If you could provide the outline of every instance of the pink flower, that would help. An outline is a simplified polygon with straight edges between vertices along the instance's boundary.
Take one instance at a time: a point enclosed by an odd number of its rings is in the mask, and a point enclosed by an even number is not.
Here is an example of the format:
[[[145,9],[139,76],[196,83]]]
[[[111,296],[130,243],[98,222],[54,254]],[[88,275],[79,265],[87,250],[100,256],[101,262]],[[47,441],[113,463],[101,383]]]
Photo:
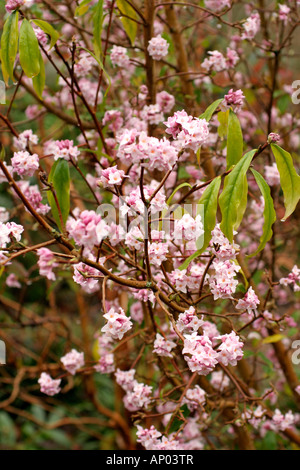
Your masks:
[[[77,350],[73,349],[71,351],[61,358],[61,362],[62,362],[65,368],[70,374],[75,375],[78,369],[82,368],[84,365],[84,354],[83,352],[79,353]]]
[[[212,344],[210,340],[207,335],[199,336],[195,332],[190,335],[185,335],[184,347],[182,353],[191,355],[184,357],[189,367],[192,372],[196,372],[200,375],[206,375],[210,373],[215,367],[218,361],[218,353],[212,348]]]
[[[114,45],[111,51],[111,52],[110,56],[112,64],[124,68],[128,67],[130,63],[130,60],[127,54],[127,52],[126,48],[119,46]]]
[[[27,176],[31,177],[39,167],[39,158],[37,154],[32,155],[27,151],[18,151],[20,152],[15,152],[13,157],[11,160],[13,171],[17,173],[20,177]]]
[[[38,139],[37,135],[33,134],[33,132],[31,129],[27,130],[26,130],[21,133],[20,133],[18,137],[14,137],[13,140],[14,148],[15,146],[18,151],[26,150],[26,149],[30,143],[31,144],[35,145],[38,143]]]
[[[54,273],[53,274],[53,269],[59,266],[59,264],[55,262],[55,257],[52,252],[52,251],[46,248],[41,248],[37,250],[37,253],[39,257],[38,263],[40,275],[47,277],[47,279],[55,281],[56,277]]]
[[[57,380],[52,379],[50,375],[44,372],[43,372],[40,377],[38,381],[38,384],[39,382],[41,388],[41,392],[46,394],[50,396],[54,396],[54,395],[59,393],[61,389],[60,387],[61,379],[57,379]]]
[[[77,146],[74,146],[73,141],[71,140],[63,140],[61,141],[56,141],[54,145],[55,145],[54,150],[54,160],[58,160],[58,159],[62,158],[68,161],[72,159],[76,162],[80,153]]]
[[[238,90],[234,92],[232,88],[228,93],[229,94],[225,95],[224,100],[221,104],[222,110],[226,111],[225,110],[230,108],[231,107],[233,108],[234,112],[238,112],[242,107],[243,105],[243,101],[245,98],[244,94],[243,94],[242,90]]]
[[[190,148],[195,151],[206,141],[209,135],[208,124],[205,119],[193,118],[192,116],[188,116],[185,111],[178,111],[164,123],[167,126],[166,133],[172,135],[173,139],[177,139],[176,143],[180,149],[186,148]]]
[[[114,355],[111,353],[105,353],[99,360],[97,364],[94,367],[95,370],[103,374],[109,374],[113,372],[114,372],[115,368],[114,361]]]
[[[222,10],[226,7],[230,8],[230,0],[205,0],[205,4],[206,8],[210,9],[210,10],[218,12]]]
[[[280,184],[280,175],[277,166],[278,165],[274,162],[272,166],[265,166],[265,178],[267,182],[270,186],[275,186]]]
[[[156,102],[159,106],[161,111],[164,113],[168,113],[171,111],[175,104],[175,100],[174,96],[170,94],[165,91],[162,91],[156,95]]]
[[[168,54],[168,51],[169,45],[167,41],[159,35],[155,37],[154,37],[150,40],[147,48],[150,56],[155,60],[160,60]]]
[[[136,382],[134,379],[135,373],[135,369],[131,369],[127,371],[123,371],[119,369],[118,368],[115,374],[116,382],[126,391],[132,391]]]
[[[242,360],[243,354],[242,348],[244,345],[244,343],[240,342],[238,337],[233,330],[230,334],[226,334],[218,337],[215,339],[221,339],[222,343],[218,348],[218,362],[219,362],[226,366],[229,364],[236,367],[237,361]]]
[[[99,290],[99,279],[91,277],[94,276],[99,276],[99,271],[92,267],[86,264],[81,262],[73,266],[74,270],[73,280],[82,287],[84,291],[90,294],[95,292]],[[101,262],[101,260],[98,261]]]
[[[124,177],[128,177],[123,170],[119,170],[116,166],[105,169],[102,170],[100,180],[103,185],[104,189],[108,186],[121,185],[122,182]]]
[[[182,332],[196,332],[203,324],[203,317],[202,315],[202,319],[199,319],[196,314],[195,308],[191,306],[190,308],[183,313],[180,314],[177,321],[176,320],[176,325],[179,331]]]
[[[260,17],[258,13],[254,13],[245,21],[243,25],[244,31],[242,35],[242,39],[245,39],[252,40],[258,32],[259,31],[261,22],[260,21]]]
[[[174,341],[167,340],[161,335],[158,332],[156,335],[156,340],[155,338],[153,352],[160,356],[167,357],[172,357],[171,350],[176,347],[176,343],[172,342]]]
[[[197,385],[193,388],[189,388],[186,393],[182,401],[182,405],[186,403],[190,411],[194,411],[198,409],[202,404],[202,406],[205,404],[206,400],[206,394],[204,390],[202,389]]]
[[[15,10],[21,7],[25,2],[25,0],[8,0],[6,4],[5,3],[5,7],[8,13],[12,13]]]
[[[244,297],[244,299],[240,299],[236,305],[236,309],[240,309],[243,310],[247,309],[248,313],[251,314],[253,310],[255,313],[258,306],[260,302],[252,287],[250,287]]]
[[[22,287],[15,274],[11,273],[7,278],[6,280],[6,284],[8,287],[15,288],[20,288]]]
[[[103,316],[107,321],[106,325],[100,330],[113,338],[113,339],[117,339],[121,340],[126,332],[132,328],[132,322],[130,321],[130,317],[127,317],[123,309],[119,307],[119,313],[113,308],[111,308],[108,313],[104,314]]]
[[[150,404],[151,400],[152,391],[152,387],[135,381],[134,385],[132,390],[128,391],[127,392],[123,399],[125,407],[130,411],[133,412],[146,407]]]

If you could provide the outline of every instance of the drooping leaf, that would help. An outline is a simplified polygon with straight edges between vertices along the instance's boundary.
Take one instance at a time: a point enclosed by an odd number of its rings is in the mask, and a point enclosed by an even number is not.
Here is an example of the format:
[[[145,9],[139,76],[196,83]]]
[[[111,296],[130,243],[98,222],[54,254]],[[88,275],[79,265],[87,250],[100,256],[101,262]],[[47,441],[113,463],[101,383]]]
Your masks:
[[[275,343],[280,341],[286,337],[285,335],[281,334],[276,334],[269,336],[263,339],[262,343],[265,344]]]
[[[43,20],[38,19],[34,19],[33,22],[48,35],[50,36],[50,49],[55,45],[60,36],[59,32],[54,29],[49,23]]]
[[[272,144],[271,147],[277,164],[278,170],[280,174],[280,181],[284,196],[284,202],[286,210],[284,218],[281,220],[285,221],[294,211],[300,199],[300,177],[297,173],[294,167],[293,162],[291,155],[276,144]]]
[[[95,9],[93,16],[93,39],[95,55],[100,58],[102,50],[102,43],[101,38],[103,23],[103,0],[98,0]]]
[[[137,31],[137,21],[133,21],[138,19],[136,11],[125,1],[127,0],[117,0],[117,6],[120,11],[120,13],[126,15],[126,16],[121,17],[121,21],[123,25],[124,29],[130,40],[132,45],[134,45],[136,37]]]
[[[233,242],[233,231],[238,219],[238,211],[241,200],[241,195],[243,188],[246,174],[256,150],[252,150],[243,156],[242,158],[229,174],[225,178],[223,191],[219,199],[219,202],[222,215],[222,221],[220,225],[221,230],[231,243]]]
[[[235,165],[239,162],[242,157],[243,151],[243,137],[241,128],[238,117],[230,108],[229,112],[228,121],[227,146],[227,169],[228,169]]]
[[[38,41],[33,29],[30,23],[24,18],[20,29],[19,50],[20,63],[25,74],[30,78],[32,78],[39,74],[40,70],[40,54]]]
[[[276,213],[274,207],[273,200],[271,196],[270,188],[262,176],[255,170],[251,168],[253,174],[263,196],[265,202],[264,213],[264,218],[263,233],[260,239],[260,243],[256,251],[250,256],[254,256],[263,250],[266,244],[271,238],[273,233],[272,229],[272,225],[276,222]]]
[[[223,98],[215,101],[209,106],[201,116],[199,116],[200,119],[204,119],[209,122],[211,119],[214,113],[220,104],[223,100]]]
[[[216,220],[217,207],[218,195],[220,187],[221,181],[221,177],[219,176],[208,185],[200,199],[198,203],[199,206],[202,206],[200,211],[203,216],[203,221],[204,231],[203,244],[201,248],[188,258],[182,264],[179,269],[186,269],[192,260],[193,260],[199,256],[205,251],[208,246],[211,239],[211,233],[215,226]]]
[[[18,48],[18,39],[19,35],[18,28],[18,21],[19,15],[18,10],[9,15],[3,27],[3,31],[1,39],[1,56],[3,76],[7,84],[9,76],[13,82],[15,80],[13,74],[13,69]]]
[[[167,204],[170,206],[174,196],[178,190],[179,191],[181,188],[185,187],[187,187],[191,188],[191,185],[189,183],[185,182],[181,184],[176,187],[169,198],[168,197]]]
[[[69,167],[67,161],[63,159],[58,159],[53,165],[51,171],[49,175],[49,183],[52,183],[57,199],[60,209],[63,221],[65,223],[69,214],[70,208],[70,180]],[[51,191],[47,191],[48,200],[52,211],[53,216],[58,226],[61,231],[63,228],[61,222],[57,205],[54,197]]]
[[[40,99],[42,99],[42,95],[45,85],[45,67],[44,63],[41,52],[40,54],[39,62],[40,64],[40,70],[39,74],[32,78],[33,87],[38,95]]]

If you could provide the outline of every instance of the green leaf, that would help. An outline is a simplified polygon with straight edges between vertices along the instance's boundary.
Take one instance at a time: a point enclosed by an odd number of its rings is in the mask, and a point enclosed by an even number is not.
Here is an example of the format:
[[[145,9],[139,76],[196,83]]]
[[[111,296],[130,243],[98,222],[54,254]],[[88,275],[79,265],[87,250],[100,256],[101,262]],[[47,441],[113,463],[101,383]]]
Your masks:
[[[223,100],[223,98],[215,101],[209,106],[201,116],[199,116],[200,119],[204,119],[208,122],[210,121],[214,113],[220,104]]]
[[[238,212],[241,200],[241,196],[243,189],[245,180],[245,176],[251,163],[251,162],[256,150],[252,150],[243,156],[243,157],[233,169],[226,177],[224,183],[224,188],[219,200],[220,207],[222,215],[222,220],[220,227],[223,233],[232,244],[233,241],[233,233],[234,227],[237,222],[239,213]]]
[[[34,77],[39,74],[40,70],[40,54],[38,41],[31,25],[26,19],[24,19],[20,28],[19,51],[20,63],[25,74],[30,78]]]
[[[208,246],[211,239],[211,233],[215,226],[216,220],[217,207],[218,195],[220,187],[221,181],[221,176],[218,176],[213,180],[205,190],[198,203],[200,205],[202,205],[201,210],[203,214],[204,235],[204,239],[202,247],[198,250],[195,253],[185,260],[179,268],[181,270],[185,269],[189,266],[190,262],[199,256],[205,251]]]
[[[245,175],[241,193],[240,196],[240,202],[237,209],[237,219],[234,225],[234,230],[237,230],[241,223],[245,212],[246,211],[248,195],[248,187],[247,176]]]
[[[291,155],[276,144],[270,144],[277,164],[278,170],[280,174],[280,181],[284,196],[284,202],[286,210],[285,215],[282,221],[285,221],[294,211],[300,199],[300,177],[297,173],[294,167],[293,162]]]
[[[48,181],[52,184],[55,191],[58,203],[61,211],[63,222],[65,223],[68,217],[70,209],[70,180],[69,167],[67,161],[63,159],[58,159],[53,165],[49,177]],[[62,229],[59,213],[55,199],[53,195],[50,190],[47,193],[48,199],[52,212],[54,218],[61,231]]]
[[[255,170],[251,168],[253,174],[263,196],[265,202],[264,213],[264,218],[263,233],[260,239],[260,244],[256,251],[250,256],[254,256],[263,250],[267,242],[271,239],[273,232],[271,227],[275,223],[276,219],[276,213],[274,207],[273,200],[271,196],[270,188],[262,176]]]
[[[228,169],[235,165],[239,162],[242,157],[243,151],[243,137],[241,127],[238,118],[234,112],[230,109],[229,111],[228,122],[227,147],[227,169]]]
[[[132,18],[137,21],[137,14],[135,10],[125,1],[127,0],[117,0],[117,6],[120,11],[120,13],[126,15],[126,17],[121,17],[121,21],[123,25],[124,29],[130,40],[132,45],[134,45],[137,32],[137,23],[129,18]]]
[[[60,36],[60,34],[47,22],[43,20],[38,19],[34,19],[33,22],[48,35],[50,36],[50,49],[55,45]]]
[[[89,8],[89,4],[90,4],[92,0],[84,0],[76,7],[74,15],[75,19],[76,18],[80,16],[82,16],[87,12]]]
[[[3,76],[7,85],[9,76],[13,82],[15,81],[13,73],[14,64],[17,53],[18,47],[18,38],[19,34],[18,29],[18,21],[19,15],[18,10],[9,15],[3,27],[3,31],[1,39],[1,57]]]
[[[229,109],[225,112],[222,112],[222,111],[218,113],[218,120],[220,124],[220,126],[218,126],[218,134],[222,140],[227,136],[228,124]]]
[[[102,35],[103,20],[104,16],[103,15],[103,0],[98,0],[93,17],[93,39],[95,55],[98,57],[102,56],[101,55],[102,50],[101,33]]]
[[[42,99],[42,95],[45,85],[45,67],[43,59],[41,53],[40,54],[39,62],[40,66],[40,70],[39,74],[32,78],[32,81],[33,87],[38,95],[40,99]]]

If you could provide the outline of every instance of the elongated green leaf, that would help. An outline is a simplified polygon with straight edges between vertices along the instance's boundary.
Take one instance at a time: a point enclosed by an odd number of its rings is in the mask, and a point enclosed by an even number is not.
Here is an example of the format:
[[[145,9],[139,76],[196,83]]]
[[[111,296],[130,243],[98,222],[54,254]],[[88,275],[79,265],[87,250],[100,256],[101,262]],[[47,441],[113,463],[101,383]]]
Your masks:
[[[84,0],[76,7],[75,12],[74,14],[75,18],[81,16],[82,16],[87,12],[89,8],[89,4],[90,4],[92,0]]]
[[[276,144],[272,144],[271,147],[277,164],[278,170],[280,174],[280,181],[284,196],[284,202],[286,210],[284,218],[281,220],[285,221],[294,211],[300,199],[300,177],[297,173],[294,167],[293,162],[291,155]]]
[[[220,125],[218,128],[218,134],[222,140],[227,136],[228,126],[228,122],[229,110],[225,111],[227,112],[220,111],[217,116],[218,116],[218,120],[220,124]]]
[[[14,81],[13,70],[15,59],[17,54],[18,44],[18,35],[19,37],[18,28],[18,21],[19,15],[18,11],[11,13],[7,19],[3,27],[3,31],[1,39],[1,55],[3,76],[7,84],[8,78],[9,76],[13,82]]]
[[[39,74],[40,70],[40,54],[38,41],[31,25],[26,19],[24,19],[21,26],[20,30],[19,51],[20,63],[25,74],[30,78],[34,77]]]
[[[244,181],[242,188],[242,191],[240,197],[240,202],[237,211],[237,219],[235,224],[234,225],[234,230],[237,230],[241,223],[245,212],[246,211],[248,195],[248,184],[247,177],[245,174]]]
[[[48,35],[50,36],[50,49],[55,45],[60,36],[59,32],[54,29],[49,23],[43,20],[37,19],[31,20]]]
[[[229,111],[228,122],[227,147],[227,169],[228,169],[235,165],[239,162],[242,157],[243,151],[243,137],[241,127],[238,118],[234,112],[230,109]]]
[[[32,78],[32,80],[33,86],[35,90],[39,97],[40,98],[42,99],[42,95],[45,85],[45,67],[43,59],[41,53],[40,54],[39,62],[40,66],[40,70],[39,74]]]
[[[255,169],[251,168],[253,174],[263,196],[265,202],[264,213],[264,218],[263,233],[260,239],[260,243],[256,251],[250,256],[254,256],[263,250],[266,244],[271,238],[273,233],[272,229],[272,225],[276,222],[276,213],[274,207],[273,200],[271,196],[270,188],[262,176]]]
[[[205,190],[198,203],[198,205],[202,205],[201,210],[203,217],[204,233],[203,244],[201,248],[188,258],[182,264],[179,269],[186,269],[192,260],[193,260],[202,254],[207,248],[211,239],[211,233],[215,226],[216,220],[217,207],[218,195],[220,187],[221,181],[221,177],[219,176],[213,180]]]
[[[238,210],[240,205],[242,192],[246,174],[256,150],[252,150],[245,155],[243,157],[233,169],[230,174],[225,177],[224,188],[219,200],[220,207],[222,215],[222,220],[220,227],[223,233],[232,244],[233,240],[233,231],[238,219]]]
[[[104,16],[103,15],[103,0],[98,0],[95,9],[93,16],[93,38],[95,54],[97,57],[101,57],[102,48],[101,33],[102,35],[103,20]]]
[[[49,183],[53,183],[52,184],[55,191],[58,203],[60,208],[63,221],[65,223],[69,214],[70,208],[70,180],[69,167],[67,161],[63,159],[58,159],[53,165],[49,177]],[[51,191],[47,191],[48,200],[52,211],[53,216],[60,230],[62,229],[59,213],[55,199]]]
[[[223,100],[223,98],[215,101],[209,106],[201,116],[198,117],[201,119],[205,119],[209,122],[211,119],[214,113],[220,104]]]
[[[132,21],[138,19],[136,11],[125,1],[127,0],[117,0],[117,6],[120,11],[120,13],[126,15],[126,17],[121,17],[121,21],[123,25],[124,29],[130,40],[132,45],[134,45],[136,37],[137,31],[137,25],[136,21]]]

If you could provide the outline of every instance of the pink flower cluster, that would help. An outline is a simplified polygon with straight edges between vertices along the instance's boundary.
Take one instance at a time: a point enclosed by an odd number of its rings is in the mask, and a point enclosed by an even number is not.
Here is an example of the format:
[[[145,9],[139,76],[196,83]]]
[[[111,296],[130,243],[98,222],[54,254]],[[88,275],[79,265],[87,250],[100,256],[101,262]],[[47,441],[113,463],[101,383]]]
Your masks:
[[[243,356],[243,352],[242,350],[244,343],[238,340],[240,339],[233,330],[230,334],[226,334],[218,337],[215,339],[221,339],[222,343],[218,348],[218,361],[226,366],[229,364],[233,366],[237,366],[237,361],[241,360]]]
[[[173,138],[176,139],[176,144],[179,149],[188,148],[192,149],[196,152],[199,148],[207,139],[209,135],[208,124],[205,119],[194,118],[186,113],[187,112],[183,110],[177,112],[164,123],[167,126],[166,133],[172,135]]]
[[[82,368],[85,364],[84,359],[84,354],[83,352],[79,353],[77,350],[73,349],[71,351],[61,358],[61,362],[62,362],[65,368],[71,375],[75,375],[78,369]]]
[[[230,0],[205,0],[205,7],[213,11],[218,12],[222,10],[226,7],[230,8]]]
[[[212,237],[210,243],[212,253],[220,260],[225,261],[234,259],[239,248],[239,247],[236,243],[231,244],[227,238],[224,235],[220,228],[220,224],[217,224],[211,233],[212,233]]]
[[[234,92],[233,89],[229,90],[228,94],[224,96],[224,100],[221,104],[221,107],[224,111],[232,107],[233,111],[237,113],[238,112],[240,111],[243,105],[245,97],[242,91],[243,90],[237,90],[235,91]]]
[[[182,401],[182,405],[186,403],[190,411],[194,411],[198,409],[200,405],[205,405],[206,399],[206,394],[204,390],[202,389],[197,385],[193,388],[189,388],[186,393]]]
[[[253,311],[255,314],[257,310],[257,306],[261,303],[260,302],[252,287],[250,287],[244,297],[244,298],[239,300],[236,306],[236,309],[245,310],[247,310],[250,315]]]
[[[280,284],[285,286],[290,285],[292,286],[294,291],[299,293],[300,289],[300,269],[295,265],[292,270],[287,277],[283,278],[280,279]]]
[[[185,335],[185,339],[184,343],[183,354],[188,354],[191,356],[184,356],[191,371],[196,372],[200,375],[206,375],[210,373],[215,367],[218,362],[218,353],[213,349],[211,340],[206,335],[200,336],[197,335],[197,332],[194,332],[190,335]]]
[[[211,57],[205,59],[202,64],[203,69],[208,73],[213,71],[216,72],[220,72],[226,70],[226,69],[235,67],[239,60],[239,56],[235,50],[227,48],[226,57],[219,51],[216,50],[212,51],[208,51],[208,55]]]
[[[116,65],[122,68],[126,68],[130,65],[130,60],[127,54],[127,49],[123,47],[114,45],[111,51],[110,56],[111,61],[113,65]]]
[[[47,204],[43,204],[42,201],[42,196],[39,190],[38,185],[30,185],[29,181],[21,180],[17,182],[17,183],[19,187],[28,201],[29,201],[33,208],[39,213],[44,215],[48,213],[50,210],[50,206]]]
[[[191,306],[190,308],[183,313],[180,314],[176,322],[177,327],[180,332],[197,332],[199,328],[203,325],[203,316],[201,320],[199,319],[196,314],[195,308]]]
[[[232,298],[232,294],[234,294],[237,286],[238,282],[235,278],[236,273],[240,270],[240,266],[229,260],[222,261],[217,259],[213,261],[212,266],[215,271],[215,273],[210,276],[209,281],[210,290],[214,296],[214,300],[221,298],[223,299],[228,298]]]
[[[265,178],[267,182],[270,186],[275,186],[280,184],[280,175],[277,166],[277,165],[275,162],[271,165],[273,166],[265,166]]]
[[[37,253],[39,257],[38,264],[39,268],[39,272],[41,276],[45,276],[47,279],[55,281],[56,277],[53,271],[53,269],[59,266],[59,264],[55,262],[55,257],[51,250],[47,248],[44,247],[37,250]]]
[[[157,36],[152,38],[149,42],[147,49],[149,53],[149,54],[153,59],[158,61],[160,60],[168,54],[168,51],[169,45],[167,41],[159,35]]]
[[[154,343],[153,353],[155,353],[160,356],[165,357],[172,357],[171,350],[175,348],[176,347],[176,343],[172,341],[165,339],[161,334],[157,333],[156,336]]]
[[[123,134],[118,139],[120,144],[117,156],[125,163],[129,165],[133,163],[141,163],[142,161],[149,160],[146,165],[149,169],[151,171],[155,169],[162,171],[169,171],[178,159],[178,151],[168,140],[164,138],[160,140],[154,137],[148,137],[144,131],[140,133],[138,142],[136,143],[137,132],[134,130],[125,130]]]
[[[66,227],[70,235],[75,241],[79,246],[83,246],[91,250],[94,246],[100,243],[109,233],[109,229],[107,225],[101,218],[101,216],[92,210],[84,210],[78,215],[77,219],[71,218],[71,217],[67,220]]]
[[[203,225],[201,215],[197,215],[195,219],[189,214],[184,214],[181,219],[175,220],[175,225],[174,230],[173,237],[175,241],[181,240],[194,241],[198,240],[199,237],[204,234]]]
[[[25,0],[8,0],[6,4],[5,3],[5,7],[8,13],[12,13],[15,10],[22,6],[25,2]]]
[[[30,128],[29,130],[26,130],[19,134],[19,136],[13,138],[14,147],[19,151],[24,150],[26,150],[29,144],[31,144],[35,145],[38,143],[38,139],[37,135],[33,134],[33,132]]]
[[[99,181],[101,182],[104,188],[109,187],[107,186],[121,185],[122,182],[124,177],[126,176],[124,171],[122,170],[118,170],[117,166],[114,166],[109,168],[101,170],[101,176]]]
[[[46,394],[50,396],[53,396],[59,393],[61,389],[60,386],[61,383],[61,379],[53,380],[50,375],[44,372],[43,372],[40,377],[38,381],[39,384],[41,388],[41,392]]]
[[[18,241],[22,240],[21,239],[21,235],[24,231],[24,227],[22,225],[11,222],[4,223],[0,222],[0,246],[1,248],[5,248],[7,244],[11,242],[11,237],[13,237]]]
[[[12,168],[13,166],[13,171],[17,173],[20,177],[27,176],[31,177],[39,167],[39,158],[37,154],[31,154],[27,151],[20,151],[15,153],[11,160]]]
[[[115,374],[116,381],[123,389],[126,393],[123,399],[125,407],[130,411],[133,412],[146,407],[150,404],[151,400],[152,391],[152,387],[138,382],[134,378],[135,374],[135,370],[133,369],[126,371],[122,371],[118,368]]]
[[[63,140],[59,141],[56,141],[53,148],[54,158],[54,160],[58,160],[58,159],[62,158],[68,161],[72,160],[76,162],[80,153],[77,146],[74,146],[74,144],[72,140]]]
[[[121,340],[126,332],[131,329],[132,325],[130,317],[127,317],[123,309],[120,307],[118,312],[113,308],[110,309],[108,313],[104,314],[103,317],[108,321],[105,325],[101,330],[101,331],[114,339],[118,339]]]
[[[242,39],[245,39],[252,40],[258,32],[260,28],[261,23],[259,14],[258,13],[254,13],[245,21],[243,25],[244,31],[242,35]]]

